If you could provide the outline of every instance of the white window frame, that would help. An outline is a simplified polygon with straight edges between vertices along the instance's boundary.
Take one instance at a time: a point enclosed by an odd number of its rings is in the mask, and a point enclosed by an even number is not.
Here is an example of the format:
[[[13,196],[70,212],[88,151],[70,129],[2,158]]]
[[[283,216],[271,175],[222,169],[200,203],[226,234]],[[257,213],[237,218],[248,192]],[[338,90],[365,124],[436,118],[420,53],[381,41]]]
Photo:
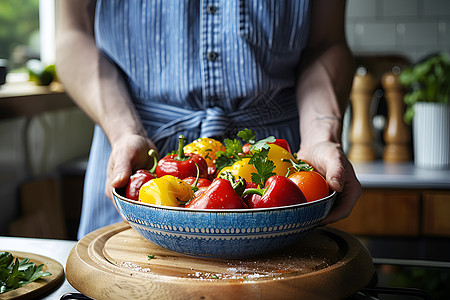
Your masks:
[[[56,15],[56,0],[39,0],[39,22],[40,44],[40,59],[44,65],[49,65],[55,63],[55,49]]]

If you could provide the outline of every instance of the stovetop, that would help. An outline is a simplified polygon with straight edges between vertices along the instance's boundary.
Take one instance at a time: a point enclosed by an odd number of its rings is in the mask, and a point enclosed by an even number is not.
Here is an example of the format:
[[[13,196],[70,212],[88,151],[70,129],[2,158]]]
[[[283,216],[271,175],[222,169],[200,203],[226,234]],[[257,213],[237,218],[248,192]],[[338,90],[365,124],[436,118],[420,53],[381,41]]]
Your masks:
[[[375,271],[371,281],[367,286],[350,297],[349,300],[355,300],[402,299],[406,300],[425,299],[434,299],[438,300],[443,299],[450,299],[450,288],[448,284],[450,281],[450,262],[440,261],[409,259],[377,258],[373,258]]]

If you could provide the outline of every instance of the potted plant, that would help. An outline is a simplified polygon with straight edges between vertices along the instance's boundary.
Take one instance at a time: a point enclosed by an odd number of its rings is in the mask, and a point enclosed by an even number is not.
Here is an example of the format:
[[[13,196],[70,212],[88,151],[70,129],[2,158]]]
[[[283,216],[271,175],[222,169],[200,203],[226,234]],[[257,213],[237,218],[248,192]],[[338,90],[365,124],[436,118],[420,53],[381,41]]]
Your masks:
[[[450,107],[449,103],[450,95],[450,61],[446,53],[438,53],[429,56],[410,67],[403,70],[399,77],[400,83],[409,89],[404,98],[406,109],[404,117],[406,123],[412,124],[414,152],[414,162],[419,167],[437,169],[442,169],[450,167]]]

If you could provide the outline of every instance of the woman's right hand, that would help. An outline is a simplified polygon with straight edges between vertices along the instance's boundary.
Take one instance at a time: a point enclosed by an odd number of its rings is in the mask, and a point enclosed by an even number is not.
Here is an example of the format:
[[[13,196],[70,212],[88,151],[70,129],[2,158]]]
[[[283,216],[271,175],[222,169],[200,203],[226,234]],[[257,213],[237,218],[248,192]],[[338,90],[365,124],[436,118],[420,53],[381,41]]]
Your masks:
[[[156,149],[156,147],[152,141],[147,137],[135,134],[129,134],[119,138],[112,143],[112,151],[109,160],[107,170],[107,179],[105,185],[105,194],[112,200],[112,188],[120,188],[126,186],[127,183],[132,173],[138,169],[150,169],[154,163],[154,159],[149,156],[147,152],[151,149]]]

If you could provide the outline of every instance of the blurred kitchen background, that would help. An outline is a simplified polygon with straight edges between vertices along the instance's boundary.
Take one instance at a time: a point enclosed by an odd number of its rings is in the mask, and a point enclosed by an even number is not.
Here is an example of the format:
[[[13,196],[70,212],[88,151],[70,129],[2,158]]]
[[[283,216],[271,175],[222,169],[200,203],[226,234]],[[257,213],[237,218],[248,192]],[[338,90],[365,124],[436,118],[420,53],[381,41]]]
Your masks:
[[[349,0],[347,6],[347,38],[352,50],[357,54],[398,54],[404,56],[413,62],[431,53],[439,51],[449,51],[450,47],[450,1],[442,0]]]
[[[0,88],[1,109],[0,116],[0,194],[2,208],[0,212],[0,234],[40,232],[39,227],[50,221],[40,211],[40,196],[58,195],[66,203],[66,197],[75,198],[80,196],[80,185],[65,187],[67,176],[78,182],[83,173],[83,168],[88,155],[93,124],[68,98],[57,84],[46,87],[20,83],[27,78],[25,63],[30,59],[39,59],[48,65],[54,62],[54,36],[57,5],[53,0],[31,0],[4,1],[0,3],[0,27],[9,29],[0,31],[0,57],[3,65],[8,65],[7,84]],[[381,72],[388,71],[390,64],[413,64],[428,54],[450,50],[450,1],[444,0],[349,0],[347,6],[347,22],[346,31],[349,45],[356,56],[368,63],[363,66],[382,66]],[[386,105],[383,101],[383,92],[380,82],[374,92],[374,102],[379,105],[371,105],[371,118],[375,135],[379,139],[386,123]],[[20,201],[27,196],[32,196],[31,204],[37,206],[25,212]],[[74,238],[75,227],[64,233],[62,229],[56,236]],[[344,145],[347,152],[349,146],[348,127],[343,132]],[[31,218],[20,219],[25,214],[35,214],[39,221],[27,223]],[[381,159],[382,141],[374,141],[378,148],[377,159]],[[347,126],[350,123],[351,111],[347,115]],[[373,74],[378,81],[381,74]],[[50,231],[59,227],[49,226]],[[63,204],[55,212],[69,203]],[[46,234],[43,228],[41,235]]]
[[[54,63],[54,38],[57,4],[54,0],[1,0],[0,5],[0,65],[7,66],[9,71],[4,84],[0,88],[0,235],[24,236],[75,239],[81,205],[83,178],[94,124],[72,102],[56,80],[48,86],[41,86],[29,81],[26,62],[32,59],[40,60],[44,67]],[[392,71],[393,65],[402,67],[413,64],[429,54],[443,51],[448,53],[450,48],[450,0],[349,0],[347,6],[346,37],[358,61],[376,80],[369,118],[375,138],[375,162],[382,162],[383,134],[387,121],[387,109],[381,78],[384,72]],[[450,206],[450,186],[443,186],[438,188],[413,190],[400,187],[388,187],[366,188],[363,195],[368,195],[367,202],[376,201],[373,208],[360,208],[352,220],[337,225],[337,227],[356,234],[367,241],[387,241],[387,248],[404,249],[412,258],[434,258],[450,261],[449,247],[450,227],[449,222],[440,223],[432,228],[426,227],[430,221],[440,217],[432,214],[443,210],[447,219]],[[349,150],[349,130],[352,112],[349,108],[343,134],[345,150]],[[364,213],[378,209],[383,205],[380,214],[372,216],[374,226],[364,223],[368,218]],[[398,215],[401,209],[405,209],[406,220]],[[384,201],[392,201],[388,212]],[[432,203],[432,210],[427,203]]]
[[[40,59],[46,67],[54,62],[54,37],[57,3],[53,0],[0,0],[0,65],[7,65],[9,72],[5,84],[0,86],[0,235],[25,236],[52,238],[75,239],[81,205],[83,178],[94,125],[72,102],[57,81],[47,86],[39,86],[32,82],[27,82],[28,76],[25,63],[30,59]],[[365,116],[370,124],[374,137],[374,160],[368,164],[389,171],[392,164],[419,173],[413,166],[412,157],[405,163],[390,163],[383,160],[383,134],[387,121],[387,106],[381,77],[385,72],[398,71],[430,54],[443,51],[449,53],[450,47],[450,0],[348,0],[346,30],[349,44],[363,69],[361,74],[371,73],[375,81],[369,115]],[[364,192],[351,217],[335,226],[356,235],[365,241],[374,256],[397,257],[412,259],[432,259],[450,262],[450,186],[447,181],[439,185],[396,186],[370,183],[363,186]],[[345,150],[349,152],[349,141],[352,111],[350,106],[345,121],[343,136]],[[356,171],[367,172],[367,164],[357,162]],[[433,175],[447,176],[450,172],[442,171]]]

